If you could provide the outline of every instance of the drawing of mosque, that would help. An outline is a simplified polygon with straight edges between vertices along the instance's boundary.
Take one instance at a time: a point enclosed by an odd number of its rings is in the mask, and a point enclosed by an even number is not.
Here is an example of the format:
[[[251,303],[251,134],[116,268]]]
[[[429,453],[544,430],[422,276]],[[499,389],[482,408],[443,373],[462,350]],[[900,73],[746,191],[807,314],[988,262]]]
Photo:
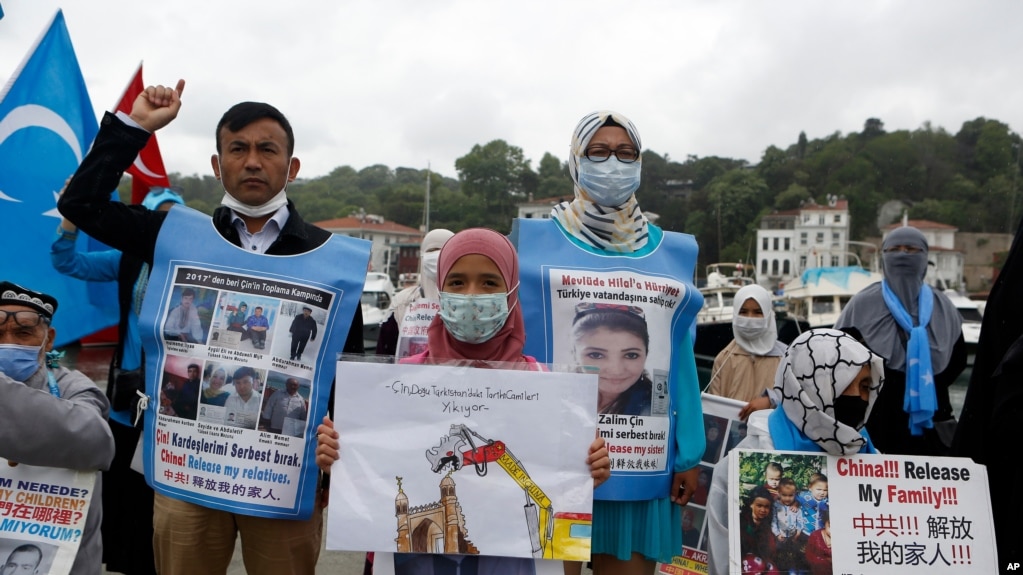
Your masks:
[[[395,499],[395,511],[397,522],[396,550],[400,553],[437,553],[478,555],[479,551],[467,537],[467,531],[464,516],[456,494],[455,483],[449,473],[440,482],[440,500],[415,507],[409,507],[408,499],[402,488],[402,478],[397,476],[398,493]]]

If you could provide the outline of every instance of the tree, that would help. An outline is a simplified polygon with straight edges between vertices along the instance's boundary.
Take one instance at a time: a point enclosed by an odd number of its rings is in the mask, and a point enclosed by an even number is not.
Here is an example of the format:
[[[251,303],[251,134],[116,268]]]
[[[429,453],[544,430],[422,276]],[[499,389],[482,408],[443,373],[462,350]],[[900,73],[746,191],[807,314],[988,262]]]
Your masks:
[[[922,195],[926,198],[931,198],[936,196],[944,185],[954,173],[955,167],[955,143],[952,137],[944,130],[940,128],[934,129],[929,122],[925,122],[922,127],[911,134],[911,144],[915,152],[918,164],[922,172]]]
[[[792,183],[786,190],[776,195],[774,199],[774,208],[780,211],[798,209],[803,202],[811,198],[810,194],[806,188],[796,183]]]
[[[759,214],[766,202],[774,200],[768,194],[768,187],[758,175],[751,171],[743,169],[734,169],[714,179],[708,186],[708,198],[710,205],[714,207],[717,227],[716,240],[718,261],[724,261],[728,257],[746,260],[751,240],[754,235]]]
[[[976,144],[975,155],[976,166],[980,172],[980,178],[982,182],[994,177],[1008,174],[1013,166],[1016,156],[1011,135],[1008,126],[1000,122],[990,120],[982,127]]]
[[[808,144],[806,135],[804,130],[799,133],[797,144],[797,158],[801,160],[805,158],[806,153]]]
[[[788,153],[772,145],[765,150],[756,169],[758,173],[772,190],[782,190],[789,186],[792,181],[796,165]]]
[[[540,161],[538,168],[538,182],[536,198],[562,197],[567,200],[573,198],[573,184],[569,171],[567,163],[562,163],[558,158],[547,152]]]
[[[481,225],[491,227],[499,231],[506,232],[510,230],[511,221],[515,215],[515,202],[525,200],[528,194],[536,189],[536,176],[520,148],[508,144],[503,140],[494,140],[483,146],[476,144],[468,154],[457,159],[455,165],[463,191],[469,197],[479,201],[483,211]]]
[[[863,131],[861,134],[861,138],[865,140],[871,139],[885,134],[884,124],[879,118],[868,118],[865,122]]]

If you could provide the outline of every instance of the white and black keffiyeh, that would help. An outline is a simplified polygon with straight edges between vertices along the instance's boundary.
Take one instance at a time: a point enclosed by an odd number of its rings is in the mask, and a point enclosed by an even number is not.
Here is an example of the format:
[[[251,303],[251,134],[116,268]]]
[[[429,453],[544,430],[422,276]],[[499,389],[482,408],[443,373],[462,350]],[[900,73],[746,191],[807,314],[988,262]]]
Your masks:
[[[867,442],[861,431],[836,421],[834,408],[835,400],[854,380],[864,365],[870,365],[872,380],[864,422],[868,419],[883,383],[883,360],[849,335],[835,329],[817,329],[803,333],[792,342],[780,364],[776,376],[775,388],[781,392],[780,406],[789,422],[807,438],[829,453],[835,455],[845,455],[859,452]],[[775,437],[775,447],[779,449],[793,449],[780,444]],[[772,438],[776,434],[772,426]]]

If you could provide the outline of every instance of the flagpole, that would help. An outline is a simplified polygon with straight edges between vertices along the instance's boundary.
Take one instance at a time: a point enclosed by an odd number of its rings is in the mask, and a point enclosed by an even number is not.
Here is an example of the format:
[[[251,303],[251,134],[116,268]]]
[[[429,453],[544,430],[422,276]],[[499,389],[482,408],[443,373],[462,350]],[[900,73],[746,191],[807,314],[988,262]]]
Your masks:
[[[0,102],[2,102],[13,85],[20,75],[34,53],[53,26],[57,18],[62,15],[62,10],[58,8],[56,12],[49,22],[36,39],[18,66],[0,91]]]
[[[119,105],[124,96],[130,89],[134,81],[134,79],[140,72],[142,68],[144,61],[140,60],[139,64],[134,72],[130,77],[128,83],[124,87],[118,100],[115,104],[110,110],[111,113],[116,113]]]

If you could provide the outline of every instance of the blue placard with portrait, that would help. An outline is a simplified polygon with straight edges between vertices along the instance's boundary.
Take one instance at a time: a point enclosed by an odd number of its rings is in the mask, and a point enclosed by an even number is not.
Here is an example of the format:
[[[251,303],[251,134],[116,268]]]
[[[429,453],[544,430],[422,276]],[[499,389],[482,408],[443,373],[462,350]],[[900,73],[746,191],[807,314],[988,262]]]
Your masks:
[[[565,234],[554,220],[518,219],[511,233],[520,259],[520,295],[527,335],[525,353],[545,362],[585,366],[599,370],[598,427],[608,446],[613,476],[594,492],[597,500],[642,500],[667,496],[675,469],[683,470],[696,465],[704,450],[699,386],[697,382],[690,330],[704,299],[691,283],[697,254],[696,240],[688,234],[662,233],[651,225],[653,247],[637,255],[605,254],[579,244]]]
[[[160,494],[208,507],[253,516],[289,519],[307,519],[313,511],[318,475],[314,459],[316,425],[326,412],[337,356],[342,350],[359,302],[370,250],[369,242],[337,235],[305,254],[280,256],[251,253],[226,241],[215,229],[210,218],[185,206],[175,206],[168,214],[159,236],[139,323],[146,355],[146,377],[149,405],[145,413],[144,466],[147,482]]]

